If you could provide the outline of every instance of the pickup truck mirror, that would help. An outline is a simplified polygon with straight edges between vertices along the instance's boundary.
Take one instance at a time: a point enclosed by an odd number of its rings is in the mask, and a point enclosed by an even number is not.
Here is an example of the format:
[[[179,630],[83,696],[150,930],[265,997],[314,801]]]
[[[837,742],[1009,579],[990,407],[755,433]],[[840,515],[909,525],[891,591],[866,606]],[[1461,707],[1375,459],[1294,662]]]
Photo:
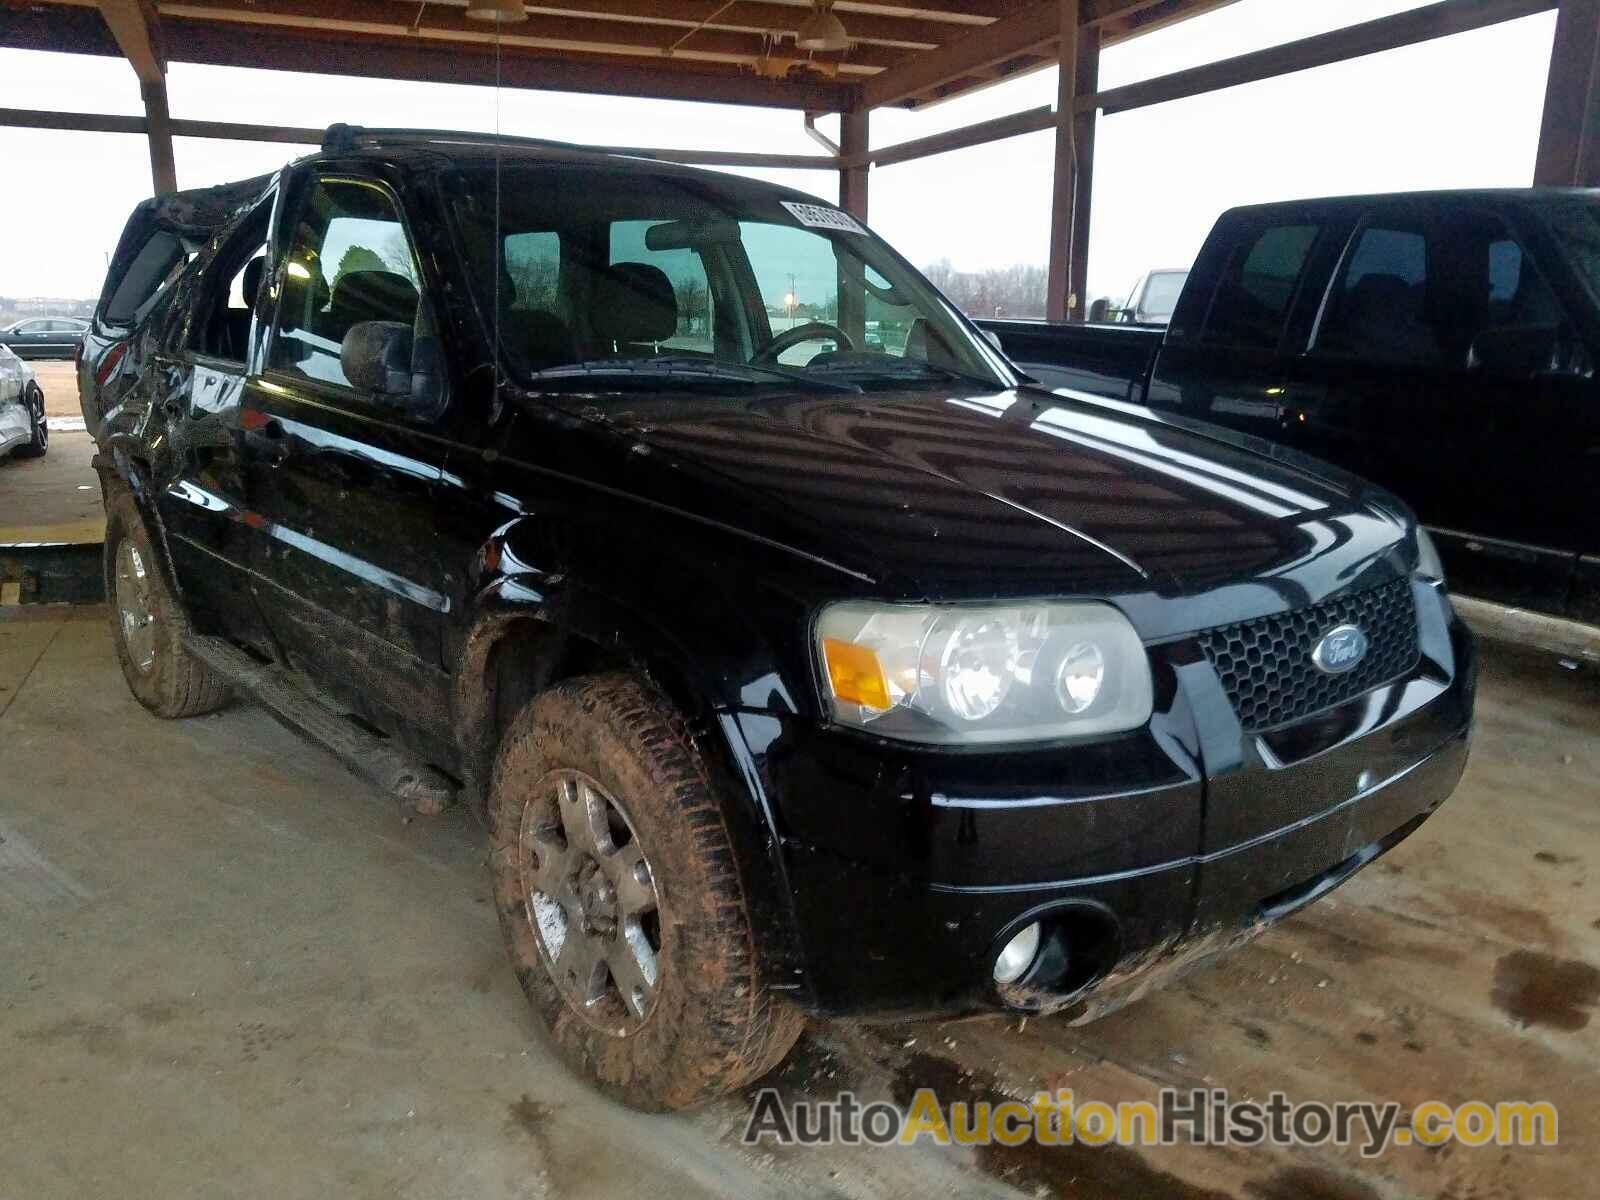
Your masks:
[[[1593,369],[1588,353],[1578,341],[1569,334],[1552,325],[1548,326],[1515,326],[1482,331],[1473,341],[1468,352],[1468,368],[1497,375],[1524,378],[1555,374],[1589,375]]]
[[[436,413],[443,390],[443,366],[438,341],[432,337],[416,338],[411,324],[388,321],[368,321],[355,324],[346,335],[341,346],[341,367],[350,386],[413,417],[424,418]]]

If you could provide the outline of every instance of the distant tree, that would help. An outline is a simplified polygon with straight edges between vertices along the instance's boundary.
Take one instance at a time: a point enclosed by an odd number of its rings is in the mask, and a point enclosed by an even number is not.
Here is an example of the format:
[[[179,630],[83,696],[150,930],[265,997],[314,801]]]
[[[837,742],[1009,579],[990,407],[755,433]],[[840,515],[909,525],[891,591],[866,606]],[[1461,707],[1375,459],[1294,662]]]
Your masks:
[[[557,312],[559,300],[559,264],[550,258],[513,256],[508,254],[504,263],[515,293],[511,301],[514,308]]]
[[[678,332],[682,334],[692,334],[706,331],[709,323],[710,310],[708,290],[705,283],[692,277],[673,280],[673,289],[676,297],[678,316]]]
[[[964,312],[973,317],[993,317],[999,315],[1018,317],[1042,317],[1046,311],[1047,271],[1044,266],[1021,264],[972,272],[957,271],[947,259],[941,259],[925,268],[924,273],[935,286],[946,295]]]
[[[337,264],[332,284],[335,288],[343,276],[350,273],[373,271],[386,272],[393,269],[379,253],[367,247],[352,245],[344,253]]]

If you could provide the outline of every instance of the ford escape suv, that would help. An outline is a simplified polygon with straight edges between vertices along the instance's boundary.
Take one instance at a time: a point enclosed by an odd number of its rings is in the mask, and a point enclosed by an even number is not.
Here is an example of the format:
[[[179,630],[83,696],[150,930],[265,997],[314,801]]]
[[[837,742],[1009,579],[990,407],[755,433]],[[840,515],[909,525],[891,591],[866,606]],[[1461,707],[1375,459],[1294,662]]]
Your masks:
[[[108,514],[105,567],[116,652],[133,695],[160,717],[198,715],[242,694],[258,699],[418,811],[465,802],[485,817],[500,927],[519,982],[572,1066],[630,1104],[653,1110],[693,1105],[759,1076],[784,1057],[808,1013],[880,1016],[1011,1010],[1087,1020],[1218,953],[1330,890],[1415,829],[1451,793],[1465,765],[1474,691],[1474,644],[1452,611],[1435,553],[1402,502],[1350,475],[1242,436],[1111,410],[1032,386],[900,256],[833,204],[769,184],[554,144],[333,126],[323,149],[265,179],[145,201],[127,222],[80,364]]]

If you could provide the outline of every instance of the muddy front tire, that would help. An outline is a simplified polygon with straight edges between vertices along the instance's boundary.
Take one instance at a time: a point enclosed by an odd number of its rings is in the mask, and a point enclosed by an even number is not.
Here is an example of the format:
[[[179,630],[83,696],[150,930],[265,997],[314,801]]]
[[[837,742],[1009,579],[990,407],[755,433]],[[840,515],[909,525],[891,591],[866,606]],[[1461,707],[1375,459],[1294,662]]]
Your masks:
[[[748,901],[715,787],[679,716],[655,689],[629,674],[577,678],[541,694],[520,713],[502,740],[490,786],[491,861],[501,929],[520,984],[568,1064],[624,1104],[650,1112],[700,1105],[764,1075],[781,1061],[804,1028],[801,1014],[770,989],[760,972]]]
[[[105,584],[114,644],[123,674],[135,698],[154,714],[166,718],[192,717],[217,710],[229,701],[229,691],[223,679],[184,649],[181,638],[188,624],[168,587],[132,496],[115,490],[108,498],[104,561]]]

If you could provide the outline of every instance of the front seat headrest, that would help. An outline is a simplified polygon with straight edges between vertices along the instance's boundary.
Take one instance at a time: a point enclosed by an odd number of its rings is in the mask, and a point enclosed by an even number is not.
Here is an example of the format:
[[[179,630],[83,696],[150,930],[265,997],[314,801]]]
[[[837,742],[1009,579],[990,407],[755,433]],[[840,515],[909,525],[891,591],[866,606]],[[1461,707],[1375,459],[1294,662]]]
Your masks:
[[[511,309],[504,313],[500,326],[501,340],[524,355],[531,369],[538,370],[574,362],[579,358],[570,328],[558,315],[544,310]]]
[[[348,272],[338,277],[333,286],[331,308],[338,316],[338,322],[346,329],[355,324],[367,321],[396,321],[409,324],[414,321],[419,298],[415,285],[403,275],[389,271],[366,270]]]
[[[619,263],[598,278],[593,313],[594,333],[604,341],[622,343],[655,343],[671,338],[676,333],[678,316],[676,297],[668,276],[659,268],[643,263]]]

